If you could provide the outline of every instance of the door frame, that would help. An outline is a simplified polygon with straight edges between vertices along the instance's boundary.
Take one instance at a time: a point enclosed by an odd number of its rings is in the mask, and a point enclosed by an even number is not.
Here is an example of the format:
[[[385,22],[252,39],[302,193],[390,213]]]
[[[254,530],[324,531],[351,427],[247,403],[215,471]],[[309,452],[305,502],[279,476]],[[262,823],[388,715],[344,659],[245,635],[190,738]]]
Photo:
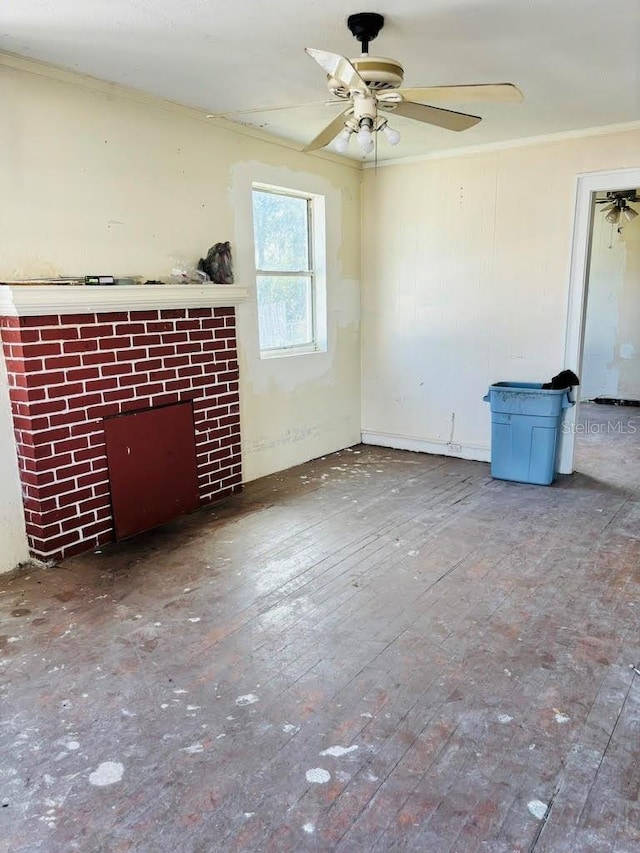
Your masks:
[[[580,375],[583,354],[590,255],[594,216],[593,196],[598,192],[620,190],[640,187],[640,167],[578,174],[576,184],[574,223],[571,254],[564,359],[565,368],[570,369]],[[575,440],[575,426],[580,402],[567,411],[560,440],[559,472],[568,474],[573,472]]]

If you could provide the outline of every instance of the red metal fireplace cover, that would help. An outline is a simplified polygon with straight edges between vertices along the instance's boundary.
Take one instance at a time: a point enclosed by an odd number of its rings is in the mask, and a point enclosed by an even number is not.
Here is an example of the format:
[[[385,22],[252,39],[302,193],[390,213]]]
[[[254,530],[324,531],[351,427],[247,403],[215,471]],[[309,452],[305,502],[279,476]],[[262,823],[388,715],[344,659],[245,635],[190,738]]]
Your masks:
[[[105,419],[105,434],[116,539],[122,539],[152,528],[198,508],[199,502],[193,412],[191,403],[182,403],[122,415]]]

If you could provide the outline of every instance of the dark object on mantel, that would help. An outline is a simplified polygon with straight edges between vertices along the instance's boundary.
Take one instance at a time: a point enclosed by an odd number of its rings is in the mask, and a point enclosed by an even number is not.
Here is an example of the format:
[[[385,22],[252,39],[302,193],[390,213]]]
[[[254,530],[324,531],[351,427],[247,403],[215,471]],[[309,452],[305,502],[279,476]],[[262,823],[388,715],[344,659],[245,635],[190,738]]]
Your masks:
[[[563,370],[557,375],[553,377],[551,381],[542,385],[543,389],[561,390],[579,385],[580,383],[578,376],[572,370]]]
[[[597,404],[628,407],[640,407],[640,400],[634,399],[625,399],[606,397],[599,396],[593,399],[593,402]]]
[[[164,282],[159,280],[146,280],[143,285],[164,285]]]
[[[232,265],[232,258],[230,242],[227,241],[223,243],[217,243],[209,249],[206,259],[201,258],[198,263],[198,270],[205,272],[214,284],[234,284],[234,279]]]

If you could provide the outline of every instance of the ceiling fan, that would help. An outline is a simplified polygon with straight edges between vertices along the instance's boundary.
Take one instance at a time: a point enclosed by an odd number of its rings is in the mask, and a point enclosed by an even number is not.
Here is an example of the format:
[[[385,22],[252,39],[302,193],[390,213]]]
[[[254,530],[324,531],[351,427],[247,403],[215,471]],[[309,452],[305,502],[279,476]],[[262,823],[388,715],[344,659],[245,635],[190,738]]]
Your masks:
[[[369,45],[377,36],[384,25],[384,16],[368,12],[349,15],[347,25],[353,35],[362,45],[362,55],[350,60],[338,54],[306,47],[307,54],[318,63],[328,75],[328,89],[335,99],[334,103],[344,102],[349,105],[303,149],[307,151],[323,148],[335,139],[335,149],[341,153],[346,152],[352,135],[356,135],[361,152],[365,155],[374,149],[374,134],[380,132],[389,144],[394,145],[400,141],[400,133],[389,125],[389,117],[394,114],[454,131],[460,131],[470,128],[481,121],[480,117],[430,105],[434,103],[520,102],[524,99],[521,91],[511,83],[402,88],[404,69],[397,60],[369,55]]]
[[[617,191],[608,191],[605,199],[596,200],[596,204],[606,204],[600,211],[605,215],[605,219],[612,224],[618,224],[622,215],[630,222],[634,220],[638,215],[637,211],[629,206],[627,202],[640,203],[640,198],[634,189],[629,190]]]

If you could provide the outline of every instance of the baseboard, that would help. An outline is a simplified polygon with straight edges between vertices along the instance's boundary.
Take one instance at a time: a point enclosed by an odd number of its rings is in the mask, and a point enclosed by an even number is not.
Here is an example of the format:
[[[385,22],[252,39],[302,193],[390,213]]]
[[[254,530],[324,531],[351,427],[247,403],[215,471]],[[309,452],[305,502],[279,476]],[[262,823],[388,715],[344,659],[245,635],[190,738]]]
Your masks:
[[[424,453],[448,456],[477,461],[490,462],[490,448],[477,445],[452,443],[433,439],[429,440],[403,435],[392,434],[369,430],[364,430],[361,437],[362,443],[366,444]]]

